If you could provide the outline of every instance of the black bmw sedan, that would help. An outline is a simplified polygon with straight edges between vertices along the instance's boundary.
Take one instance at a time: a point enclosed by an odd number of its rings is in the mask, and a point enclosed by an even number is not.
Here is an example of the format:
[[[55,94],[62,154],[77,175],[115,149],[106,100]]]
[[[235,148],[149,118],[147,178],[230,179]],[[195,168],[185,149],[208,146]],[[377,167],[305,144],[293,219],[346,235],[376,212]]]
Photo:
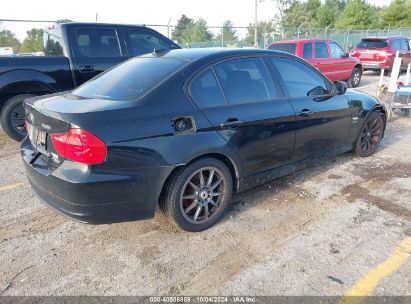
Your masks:
[[[352,150],[360,156],[369,156],[376,150],[384,134],[386,119],[386,111],[376,98],[353,90],[347,91],[344,82],[332,83],[317,70],[301,59],[283,52],[249,49],[186,49],[155,53],[133,58],[100,75],[71,92],[28,100],[25,105],[28,135],[21,145],[21,153],[32,188],[43,202],[61,213],[84,222],[101,223],[153,218],[157,205],[178,228],[190,231],[202,231],[212,226],[222,217],[230,202],[232,194],[285,175],[297,169],[308,160],[324,155],[334,155]]]

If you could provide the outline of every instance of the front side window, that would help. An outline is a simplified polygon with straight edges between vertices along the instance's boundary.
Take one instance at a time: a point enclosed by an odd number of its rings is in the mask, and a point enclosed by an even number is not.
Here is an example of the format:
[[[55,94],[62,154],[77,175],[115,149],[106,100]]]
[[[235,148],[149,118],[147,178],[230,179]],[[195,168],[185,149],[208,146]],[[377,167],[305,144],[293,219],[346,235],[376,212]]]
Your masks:
[[[305,44],[304,42],[303,51],[303,58],[307,59],[312,58],[312,42],[306,42]]]
[[[225,101],[219,86],[215,78],[213,71],[209,68],[198,76],[191,82],[190,87],[190,93],[192,97],[197,104],[201,108],[207,108],[225,105]]]
[[[346,54],[344,50],[335,42],[330,42],[329,44],[331,53],[331,57],[334,58],[341,58],[345,57]]]
[[[315,42],[315,57],[318,58],[328,58],[329,56],[328,52],[327,43],[325,42]]]
[[[188,63],[182,60],[161,58],[153,58],[135,57],[116,67],[103,73],[87,82],[72,92],[75,95],[86,98],[98,98],[112,100],[137,100],[157,85],[173,74],[176,73]]]
[[[238,104],[272,100],[277,97],[273,82],[266,67],[261,58],[245,58],[243,59],[237,59],[218,64],[214,68],[222,87],[226,99],[229,104]]]
[[[78,29],[76,35],[76,42],[78,51],[80,55],[84,57],[117,57],[121,56],[119,43],[116,31],[113,29]]]
[[[315,96],[321,96],[329,94],[328,88],[324,79],[315,71],[311,68],[302,63],[291,59],[281,58],[270,58],[273,63],[278,71],[281,78],[282,78],[290,97],[294,98],[298,97]]]
[[[136,56],[144,54],[151,53],[155,50],[160,50],[174,48],[174,46],[171,42],[161,38],[161,37],[147,31],[132,30],[128,30],[127,33],[129,44],[131,50],[130,51],[133,56]]]

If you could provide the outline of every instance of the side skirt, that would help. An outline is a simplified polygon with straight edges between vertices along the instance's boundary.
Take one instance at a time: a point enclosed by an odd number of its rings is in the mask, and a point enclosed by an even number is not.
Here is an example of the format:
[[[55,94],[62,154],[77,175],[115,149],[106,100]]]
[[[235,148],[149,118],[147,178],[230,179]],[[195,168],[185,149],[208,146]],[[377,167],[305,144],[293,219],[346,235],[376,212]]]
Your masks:
[[[347,152],[353,150],[355,144],[348,144],[344,146],[306,159],[305,159],[289,164],[278,167],[244,178],[240,180],[238,192],[242,192],[246,190],[269,182],[294,172],[300,170],[307,168],[311,166],[313,161],[319,158],[323,158],[327,159]]]

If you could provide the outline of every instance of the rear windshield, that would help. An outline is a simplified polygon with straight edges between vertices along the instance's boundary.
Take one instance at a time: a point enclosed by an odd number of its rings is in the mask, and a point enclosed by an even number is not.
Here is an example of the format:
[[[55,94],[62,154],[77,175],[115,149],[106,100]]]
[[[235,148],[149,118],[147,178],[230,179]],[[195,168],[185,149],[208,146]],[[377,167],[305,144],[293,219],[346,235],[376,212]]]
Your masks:
[[[296,48],[296,43],[281,43],[277,44],[273,44],[269,46],[269,49],[274,50],[286,52],[291,54],[295,54]]]
[[[357,46],[357,48],[367,49],[378,48],[383,48],[388,47],[388,43],[387,40],[375,40],[363,39]]]
[[[169,58],[155,58],[137,57],[127,61],[104,73],[103,73],[87,82],[72,92],[75,95],[86,98],[97,98],[113,100],[136,100],[144,95],[158,84],[173,74],[187,64],[187,61]]]

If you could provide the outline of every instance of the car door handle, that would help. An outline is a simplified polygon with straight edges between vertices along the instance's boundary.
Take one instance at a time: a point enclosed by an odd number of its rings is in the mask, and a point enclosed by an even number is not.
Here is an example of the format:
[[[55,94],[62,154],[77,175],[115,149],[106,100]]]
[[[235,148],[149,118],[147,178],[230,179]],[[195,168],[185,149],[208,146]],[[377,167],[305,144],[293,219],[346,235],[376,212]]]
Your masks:
[[[95,70],[94,65],[83,65],[79,66],[79,71],[82,73],[91,73],[95,72]]]
[[[228,128],[232,129],[236,128],[245,122],[235,118],[230,118],[226,120],[226,122],[220,124],[220,127],[223,128]]]
[[[298,115],[298,116],[302,117],[306,117],[312,115],[314,112],[310,110],[306,109],[304,109],[296,115]]]

